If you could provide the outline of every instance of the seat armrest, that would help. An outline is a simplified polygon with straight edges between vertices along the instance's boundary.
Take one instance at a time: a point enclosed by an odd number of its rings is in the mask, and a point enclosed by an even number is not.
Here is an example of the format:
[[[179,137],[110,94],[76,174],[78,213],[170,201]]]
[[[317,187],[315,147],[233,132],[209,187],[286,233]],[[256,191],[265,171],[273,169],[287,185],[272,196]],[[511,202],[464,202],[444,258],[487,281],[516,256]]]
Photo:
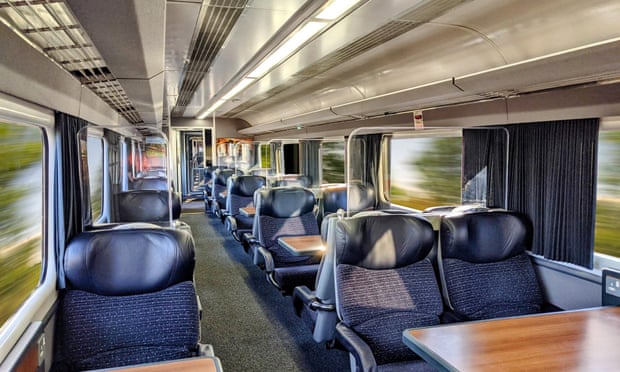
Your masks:
[[[257,252],[262,256],[264,264],[264,269],[268,275],[269,274],[272,273],[275,269],[275,263],[272,255],[269,250],[262,246],[258,246]]]
[[[355,358],[355,372],[364,372],[377,371],[377,364],[371,349],[368,344],[364,341],[352,330],[342,323],[338,323],[336,327],[336,340]]]
[[[311,310],[318,311],[324,311],[331,312],[336,310],[335,305],[333,304],[327,304],[323,303],[321,299],[316,296],[316,292],[311,290],[305,286],[299,286],[294,288],[293,295],[294,308],[300,312],[296,315],[300,315],[302,305],[307,305]]]
[[[297,316],[301,317],[301,312],[304,306],[305,305],[310,303],[316,299],[315,293],[306,286],[298,286],[294,288],[292,296],[293,298],[293,304],[295,312]]]
[[[248,245],[253,244],[259,244],[259,242],[257,238],[251,233],[248,232],[243,234],[243,239]]]
[[[238,230],[237,226],[236,219],[234,216],[230,215],[226,215],[224,221],[225,226],[227,230],[231,233],[234,239],[238,241],[241,241],[241,239],[238,235],[237,230]]]

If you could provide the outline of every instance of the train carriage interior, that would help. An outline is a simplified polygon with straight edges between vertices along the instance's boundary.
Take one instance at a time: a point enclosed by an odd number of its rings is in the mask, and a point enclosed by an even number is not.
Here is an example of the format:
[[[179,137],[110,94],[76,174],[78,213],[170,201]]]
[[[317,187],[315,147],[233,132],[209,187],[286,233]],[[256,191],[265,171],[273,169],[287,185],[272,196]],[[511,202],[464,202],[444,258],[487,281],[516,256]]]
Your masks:
[[[0,371],[165,370],[250,371],[615,370],[620,364],[620,309],[620,95],[620,1],[612,0],[125,0],[0,0]]]

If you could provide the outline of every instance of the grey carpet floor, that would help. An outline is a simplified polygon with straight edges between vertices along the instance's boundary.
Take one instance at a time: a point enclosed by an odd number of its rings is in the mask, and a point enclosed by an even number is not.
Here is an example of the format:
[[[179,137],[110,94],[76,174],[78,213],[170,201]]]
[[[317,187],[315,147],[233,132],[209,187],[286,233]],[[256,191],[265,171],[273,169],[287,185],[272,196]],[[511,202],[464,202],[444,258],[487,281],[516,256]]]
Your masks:
[[[197,263],[195,276],[197,289],[203,306],[202,333],[202,342],[212,344],[216,355],[220,358],[225,372],[264,371],[349,371],[348,354],[340,350],[327,350],[324,345],[316,344],[312,339],[310,331],[294,313],[291,297],[284,297],[266,281],[264,274],[258,267],[254,266],[240,244],[233,239],[219,220],[197,209],[184,209],[181,219],[191,226],[196,245],[196,257]]]

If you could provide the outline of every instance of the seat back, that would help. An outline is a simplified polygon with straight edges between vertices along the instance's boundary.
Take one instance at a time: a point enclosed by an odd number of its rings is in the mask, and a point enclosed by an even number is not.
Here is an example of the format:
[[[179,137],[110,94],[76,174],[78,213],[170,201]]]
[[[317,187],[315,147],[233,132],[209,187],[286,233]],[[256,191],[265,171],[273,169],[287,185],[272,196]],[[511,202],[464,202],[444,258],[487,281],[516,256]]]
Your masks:
[[[321,197],[318,204],[317,220],[322,232],[325,230],[322,225],[323,218],[328,215],[336,212],[340,209],[354,213],[361,211],[375,209],[375,194],[373,188],[359,183],[353,183],[348,185],[344,184],[323,189],[321,193]],[[347,205],[347,200],[351,204]]]
[[[315,257],[304,257],[294,256],[278,244],[277,239],[282,236],[293,235],[319,235],[319,230],[314,213],[315,203],[315,196],[311,191],[300,187],[276,187],[278,188],[262,189],[258,190],[255,195],[255,203],[256,213],[254,217],[253,231],[261,246],[267,248],[273,256],[276,267],[317,261]]]
[[[166,177],[147,176],[149,177],[144,177],[134,180],[132,187],[133,190],[168,190],[170,186],[168,185],[168,181]]]
[[[439,268],[444,296],[448,306],[460,317],[473,320],[522,315],[540,312],[542,308],[543,298],[531,260],[526,251],[531,248],[532,234],[532,227],[528,217],[518,213],[505,211],[460,213],[442,216],[440,227]]]
[[[307,188],[312,186],[312,177],[305,175],[284,175],[275,180],[273,186],[276,187],[282,187],[287,186],[291,187],[294,186]]]
[[[234,217],[237,222],[236,223],[238,229],[251,229],[253,221],[253,217],[247,217],[240,215],[239,208],[254,207],[253,197],[255,191],[265,186],[266,184],[266,178],[261,176],[246,175],[244,176],[230,177],[228,180],[228,184],[225,209],[228,211],[228,215]]]
[[[219,194],[226,191],[228,178],[230,178],[234,173],[234,169],[225,168],[227,169],[219,169],[214,172],[214,177],[212,185],[212,191],[211,195],[217,203],[215,203],[219,209],[224,209],[226,200]]]
[[[226,210],[228,210],[229,214],[235,216],[239,214],[239,208],[249,207],[253,207],[254,205],[253,199],[255,191],[265,186],[266,184],[266,178],[261,176],[249,175],[242,176],[232,177],[228,179],[228,181],[226,204]]]
[[[193,281],[193,273],[195,264],[193,239],[187,231],[156,228],[139,229],[115,229],[81,233],[70,242],[65,252],[64,267],[68,286],[61,297],[56,327],[55,358],[56,366],[63,366],[71,370],[85,370],[116,367],[133,364],[155,362],[190,357],[195,354],[199,338],[199,312]]]
[[[131,190],[117,193],[116,196],[118,215],[118,222],[166,222],[170,220],[170,211],[172,220],[179,220],[181,212],[181,201],[178,193],[161,190]]]
[[[333,246],[335,256],[335,281],[337,312],[342,323],[355,332],[370,346],[378,365],[393,362],[415,359],[415,355],[402,343],[402,330],[409,328],[439,324],[443,309],[441,295],[430,260],[426,258],[433,246],[435,240],[431,223],[413,215],[379,214],[341,219],[335,223],[335,230],[328,243]]]

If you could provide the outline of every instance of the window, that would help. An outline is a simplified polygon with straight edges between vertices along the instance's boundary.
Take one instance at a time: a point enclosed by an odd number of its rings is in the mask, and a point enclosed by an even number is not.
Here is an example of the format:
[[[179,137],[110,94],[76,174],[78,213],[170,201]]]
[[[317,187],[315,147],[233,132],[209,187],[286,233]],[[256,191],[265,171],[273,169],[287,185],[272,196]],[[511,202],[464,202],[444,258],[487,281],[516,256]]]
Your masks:
[[[270,169],[272,168],[271,163],[271,148],[270,144],[260,144],[260,168]]]
[[[345,183],[345,146],[344,142],[323,142],[320,146],[321,176],[322,180],[321,181],[322,184],[329,183]]]
[[[96,137],[88,136],[87,143],[88,178],[89,180],[91,212],[92,221],[97,221],[102,213],[102,190],[104,175],[103,176],[104,152],[103,139]]]
[[[42,264],[43,206],[44,185],[43,168],[43,133],[37,127],[0,123],[0,154],[2,158],[0,176],[0,189],[2,193],[0,200],[0,327],[16,311],[39,284]]]
[[[417,138],[397,138],[391,140],[390,161],[390,198],[392,203],[420,210],[430,207],[444,205],[461,205],[461,160],[462,142],[461,137],[435,138]]]
[[[618,229],[618,220],[620,220],[620,131],[601,131],[599,135],[598,162],[597,200],[596,211],[595,238],[595,252],[613,256],[620,257],[620,229]]]

